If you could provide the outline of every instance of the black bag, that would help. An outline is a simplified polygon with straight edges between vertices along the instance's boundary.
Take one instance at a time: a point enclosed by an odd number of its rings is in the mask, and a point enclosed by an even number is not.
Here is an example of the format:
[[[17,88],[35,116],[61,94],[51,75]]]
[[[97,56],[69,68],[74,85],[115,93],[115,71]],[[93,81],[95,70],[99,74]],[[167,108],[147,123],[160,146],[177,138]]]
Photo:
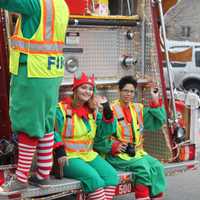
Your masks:
[[[17,144],[9,141],[5,139],[1,139],[0,142],[0,165],[2,165],[15,164],[17,160]]]

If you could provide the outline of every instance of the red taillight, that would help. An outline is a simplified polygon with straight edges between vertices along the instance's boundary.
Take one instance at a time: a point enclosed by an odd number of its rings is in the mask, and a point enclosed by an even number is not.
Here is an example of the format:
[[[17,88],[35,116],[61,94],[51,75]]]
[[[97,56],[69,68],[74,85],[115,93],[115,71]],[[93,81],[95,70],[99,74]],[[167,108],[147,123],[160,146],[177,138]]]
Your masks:
[[[4,182],[4,174],[3,170],[0,170],[0,184],[1,186]]]
[[[180,147],[180,153],[178,159],[181,161],[194,160],[195,158],[195,153],[196,147],[195,149],[195,144],[188,144],[184,145]]]
[[[121,181],[122,182],[126,182],[131,180],[131,179],[130,175],[124,175],[120,177]]]

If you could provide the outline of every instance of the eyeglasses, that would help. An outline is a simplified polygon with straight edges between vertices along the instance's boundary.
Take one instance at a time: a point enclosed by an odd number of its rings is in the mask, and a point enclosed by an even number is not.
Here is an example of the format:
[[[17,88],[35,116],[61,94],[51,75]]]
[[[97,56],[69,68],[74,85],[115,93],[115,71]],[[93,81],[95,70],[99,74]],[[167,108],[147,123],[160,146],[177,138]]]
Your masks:
[[[130,94],[128,93],[133,94],[135,93],[135,90],[132,90],[125,89],[121,90],[121,91],[127,94]]]

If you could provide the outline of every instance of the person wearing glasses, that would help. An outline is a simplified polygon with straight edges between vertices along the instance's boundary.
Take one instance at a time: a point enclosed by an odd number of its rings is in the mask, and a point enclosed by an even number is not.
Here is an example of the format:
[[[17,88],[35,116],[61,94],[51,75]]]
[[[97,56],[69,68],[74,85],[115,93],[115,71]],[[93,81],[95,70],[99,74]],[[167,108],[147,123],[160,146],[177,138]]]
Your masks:
[[[163,165],[156,159],[146,153],[143,149],[143,129],[153,131],[159,130],[166,120],[166,113],[164,108],[162,105],[162,101],[159,97],[158,88],[151,88],[151,101],[149,107],[144,107],[144,105],[140,103],[134,103],[133,99],[137,86],[137,81],[131,76],[125,76],[120,79],[118,84],[119,90],[119,99],[113,102],[112,109],[117,122],[116,131],[111,135],[97,135],[95,139],[95,143],[94,147],[96,150],[106,154],[106,160],[118,170],[127,171],[133,171],[133,183],[135,187],[135,196],[136,200],[162,200],[163,198],[166,187],[166,183]]]

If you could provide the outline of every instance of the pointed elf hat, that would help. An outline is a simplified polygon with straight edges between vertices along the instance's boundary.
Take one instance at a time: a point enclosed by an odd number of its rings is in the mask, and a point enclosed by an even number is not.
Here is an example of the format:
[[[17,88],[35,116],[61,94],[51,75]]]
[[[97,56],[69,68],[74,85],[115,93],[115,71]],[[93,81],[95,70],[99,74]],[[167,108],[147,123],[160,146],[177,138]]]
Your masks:
[[[82,71],[81,75],[77,76],[74,75],[73,85],[72,88],[73,91],[78,87],[83,84],[90,84],[94,89],[95,87],[95,79],[94,74],[91,76],[90,77],[88,76],[83,72]]]

